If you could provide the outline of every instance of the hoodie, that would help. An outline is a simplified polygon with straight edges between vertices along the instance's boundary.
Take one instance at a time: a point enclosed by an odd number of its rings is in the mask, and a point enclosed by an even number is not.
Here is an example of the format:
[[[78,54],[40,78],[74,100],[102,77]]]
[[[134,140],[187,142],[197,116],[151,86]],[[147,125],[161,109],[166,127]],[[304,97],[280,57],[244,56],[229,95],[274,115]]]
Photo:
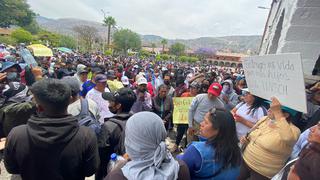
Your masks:
[[[233,83],[232,80],[228,79],[226,80],[225,81],[221,83],[223,84],[228,83],[230,86],[230,88],[228,92],[226,92],[223,90],[221,91],[220,98],[223,100],[223,97],[226,96],[229,100],[229,102],[227,103],[223,101],[224,102],[225,106],[226,109],[228,110],[232,110],[239,102],[239,95],[237,95],[233,87]]]
[[[22,179],[38,180],[43,179],[49,180],[76,179],[83,179],[94,174],[98,167],[99,163],[99,158],[97,144],[97,140],[94,133],[89,128],[85,127],[79,126],[75,117],[69,115],[59,118],[54,118],[39,116],[33,116],[29,119],[27,124],[16,127],[12,129],[7,138],[7,144],[4,153],[4,160],[7,171],[13,174],[21,174]]]

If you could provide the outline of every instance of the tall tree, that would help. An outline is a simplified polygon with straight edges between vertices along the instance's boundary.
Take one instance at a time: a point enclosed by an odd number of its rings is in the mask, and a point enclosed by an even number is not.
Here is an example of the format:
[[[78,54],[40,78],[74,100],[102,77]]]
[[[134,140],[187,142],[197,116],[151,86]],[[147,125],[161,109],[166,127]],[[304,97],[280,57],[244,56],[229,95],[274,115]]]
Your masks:
[[[78,33],[78,36],[80,40],[82,40],[85,46],[85,50],[87,51],[91,51],[94,43],[98,36],[98,30],[95,28],[91,26],[85,25],[74,26],[73,30]]]
[[[162,47],[162,53],[164,53],[165,49],[166,44],[167,46],[168,41],[166,39],[162,39],[161,41]]]
[[[181,43],[176,43],[172,45],[171,45],[170,49],[170,53],[176,55],[176,56],[180,56],[184,54],[185,50],[185,45]]]
[[[23,27],[28,25],[32,22],[35,15],[35,14],[30,8],[26,1],[27,0],[0,0],[0,27],[8,27],[11,25],[17,25]]]
[[[141,49],[141,40],[140,36],[136,33],[128,29],[124,29],[117,31],[113,36],[113,41],[117,51],[122,51],[126,56],[129,49],[134,50],[136,51]]]
[[[110,46],[110,41],[111,31],[111,27],[114,27],[116,25],[116,21],[115,20],[112,16],[107,16],[109,17],[105,17],[104,21],[103,21],[105,26],[109,27],[108,28],[108,34],[107,45],[109,49]]]

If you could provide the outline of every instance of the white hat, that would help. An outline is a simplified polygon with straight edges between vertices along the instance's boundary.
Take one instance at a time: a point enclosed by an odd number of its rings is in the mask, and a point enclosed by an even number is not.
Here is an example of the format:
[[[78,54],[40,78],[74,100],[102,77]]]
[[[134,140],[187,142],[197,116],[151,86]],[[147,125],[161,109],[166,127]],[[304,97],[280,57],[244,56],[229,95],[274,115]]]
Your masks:
[[[141,77],[137,80],[137,84],[140,85],[144,84],[147,85],[147,81],[146,78],[142,77]]]
[[[129,83],[130,85],[129,80],[127,76],[122,76],[121,79],[122,84],[125,85],[129,85]]]

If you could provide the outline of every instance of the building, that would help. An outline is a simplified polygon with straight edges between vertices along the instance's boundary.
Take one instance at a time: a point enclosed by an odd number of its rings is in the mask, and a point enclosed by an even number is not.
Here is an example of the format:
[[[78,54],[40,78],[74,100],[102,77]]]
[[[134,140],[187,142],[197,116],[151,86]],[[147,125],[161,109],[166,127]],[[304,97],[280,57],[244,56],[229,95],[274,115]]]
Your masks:
[[[232,53],[216,52],[215,54],[210,56],[206,58],[207,63],[208,63],[220,66],[235,67],[242,67],[242,59],[243,57],[247,57],[247,55],[238,53]]]
[[[0,28],[0,36],[7,36],[11,35],[12,31],[11,29],[4,28]]]
[[[263,36],[259,54],[261,55],[270,54],[289,53],[300,52],[302,57],[303,69],[305,75],[310,76],[320,53],[320,0],[273,0]]]

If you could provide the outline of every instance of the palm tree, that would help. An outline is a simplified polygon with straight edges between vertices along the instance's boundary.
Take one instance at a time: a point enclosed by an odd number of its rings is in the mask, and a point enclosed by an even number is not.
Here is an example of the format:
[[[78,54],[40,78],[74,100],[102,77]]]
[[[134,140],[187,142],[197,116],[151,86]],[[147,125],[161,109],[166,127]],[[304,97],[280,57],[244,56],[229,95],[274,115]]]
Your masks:
[[[108,28],[108,33],[107,46],[109,50],[110,47],[110,39],[111,31],[111,27],[114,27],[116,25],[116,21],[115,20],[112,16],[107,16],[109,17],[105,17],[104,21],[103,21],[105,26],[109,27]]]
[[[164,38],[161,42],[162,46],[162,53],[164,53],[165,45],[167,45],[168,41],[165,39]]]

